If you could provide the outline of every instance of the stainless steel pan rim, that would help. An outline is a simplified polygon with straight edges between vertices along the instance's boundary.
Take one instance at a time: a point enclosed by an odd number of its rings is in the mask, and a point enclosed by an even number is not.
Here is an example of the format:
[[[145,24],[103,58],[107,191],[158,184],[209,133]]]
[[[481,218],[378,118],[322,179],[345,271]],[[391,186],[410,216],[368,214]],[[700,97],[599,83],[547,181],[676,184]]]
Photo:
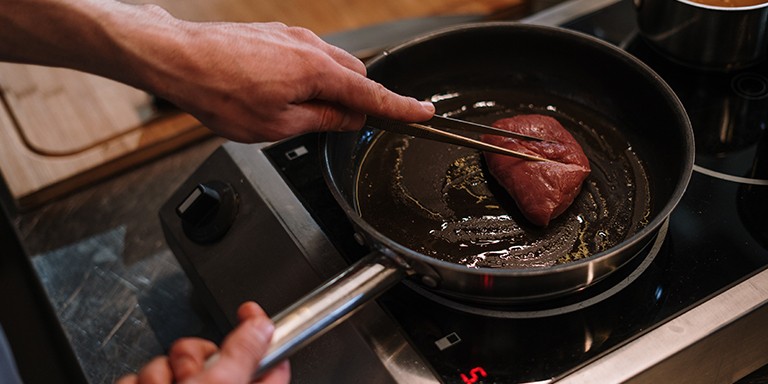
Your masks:
[[[407,259],[414,259],[420,262],[434,264],[446,269],[467,274],[487,276],[535,276],[581,269],[584,264],[593,263],[607,255],[632,249],[648,242],[683,197],[693,170],[695,151],[691,150],[685,162],[681,177],[674,192],[652,220],[644,227],[613,248],[576,261],[548,267],[519,269],[481,268],[472,268],[424,255],[393,241],[378,231],[361,218],[346,198],[339,193],[335,188],[331,188],[334,197],[344,210],[346,214],[362,232],[374,237],[376,242],[400,255],[407,255]],[[685,145],[692,149],[694,148],[694,140],[691,126],[681,102],[670,86],[648,66],[637,58],[628,54],[620,48],[590,35],[555,27],[524,24],[513,22],[500,21],[468,24],[446,28],[420,37],[392,48],[371,60],[368,65],[374,65],[377,61],[386,59],[390,55],[404,49],[418,45],[437,36],[447,35],[477,28],[513,27],[517,29],[534,31],[538,33],[553,34],[588,42],[609,51],[613,51],[616,56],[624,59],[627,64],[654,77],[660,94],[664,95],[669,103],[678,107],[681,113],[681,124],[686,125]],[[332,173],[326,161],[325,170],[328,185],[334,185]],[[328,140],[326,135],[322,141]],[[328,146],[322,145],[327,150]]]

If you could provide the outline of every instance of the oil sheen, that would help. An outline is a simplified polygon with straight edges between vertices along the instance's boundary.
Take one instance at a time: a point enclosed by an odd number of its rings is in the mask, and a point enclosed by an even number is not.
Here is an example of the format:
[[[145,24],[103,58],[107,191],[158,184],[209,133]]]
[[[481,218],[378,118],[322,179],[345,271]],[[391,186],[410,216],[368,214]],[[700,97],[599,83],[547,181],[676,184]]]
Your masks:
[[[512,115],[537,113],[555,117],[579,142],[590,160],[592,172],[583,184],[581,192],[568,210],[544,228],[533,226],[521,214],[509,195],[488,172],[482,154],[475,150],[392,133],[378,133],[368,149],[357,177],[357,208],[362,217],[381,233],[402,245],[428,256],[474,268],[539,268],[575,261],[610,249],[647,224],[651,203],[648,180],[642,161],[632,148],[631,144],[613,123],[579,105],[549,97],[539,100],[527,94],[483,91],[434,95],[432,100],[441,114],[486,124]]]

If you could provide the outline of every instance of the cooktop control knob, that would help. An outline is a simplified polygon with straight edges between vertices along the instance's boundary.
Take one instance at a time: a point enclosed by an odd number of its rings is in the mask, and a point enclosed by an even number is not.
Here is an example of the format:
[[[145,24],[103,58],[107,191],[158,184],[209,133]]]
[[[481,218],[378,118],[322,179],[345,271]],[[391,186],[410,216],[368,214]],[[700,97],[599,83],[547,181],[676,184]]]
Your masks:
[[[176,212],[182,221],[182,229],[189,239],[199,244],[209,244],[219,241],[227,232],[233,223],[238,211],[239,201],[238,195],[232,186],[228,183],[220,181],[209,181],[197,185],[176,208]]]

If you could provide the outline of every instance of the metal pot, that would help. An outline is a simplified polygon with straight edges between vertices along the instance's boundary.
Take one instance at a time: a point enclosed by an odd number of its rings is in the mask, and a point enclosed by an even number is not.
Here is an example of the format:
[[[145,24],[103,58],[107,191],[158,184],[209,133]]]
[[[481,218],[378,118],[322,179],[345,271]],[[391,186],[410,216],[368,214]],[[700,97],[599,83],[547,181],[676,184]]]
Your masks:
[[[462,300],[502,303],[542,299],[578,291],[622,267],[655,238],[655,233],[681,198],[691,174],[694,156],[692,131],[686,113],[672,90],[645,64],[616,47],[592,37],[563,29],[502,22],[467,25],[440,31],[413,40],[388,51],[368,63],[368,75],[393,90],[422,99],[433,97],[439,112],[464,111],[467,119],[497,118],[496,113],[511,113],[507,108],[540,108],[542,113],[590,111],[572,122],[579,126],[593,125],[593,118],[606,123],[594,132],[595,138],[617,134],[627,138],[633,147],[584,143],[594,169],[617,166],[607,153],[633,153],[641,160],[643,170],[623,168],[619,171],[646,175],[630,184],[638,201],[648,197],[651,203],[642,215],[630,215],[626,236],[615,244],[576,261],[543,267],[474,268],[430,256],[430,245],[423,247],[392,236],[389,230],[398,226],[404,233],[428,231],[420,225],[417,210],[395,210],[396,202],[384,196],[379,199],[375,193],[392,189],[392,177],[387,175],[397,164],[387,159],[388,145],[408,138],[367,127],[359,132],[329,133],[324,136],[324,171],[330,191],[373,252],[294,305],[275,316],[276,330],[267,356],[261,362],[260,372],[287,356],[351,314],[358,307],[406,277],[439,294]],[[440,187],[425,181],[445,176],[445,167],[439,164],[452,156],[464,156],[463,149],[412,138],[404,163],[413,173],[405,176],[426,194],[441,194]],[[484,215],[489,205],[468,204],[465,208],[475,216]],[[528,101],[499,106],[509,92]],[[620,205],[632,206],[620,198],[610,212]],[[533,231],[545,236],[551,227]],[[568,215],[578,216],[579,206]]]
[[[634,0],[640,33],[655,49],[665,56],[681,64],[707,70],[729,71],[750,66],[765,60],[768,48],[768,33],[766,25],[768,21],[768,3],[739,7],[723,7],[702,4],[687,0]]]

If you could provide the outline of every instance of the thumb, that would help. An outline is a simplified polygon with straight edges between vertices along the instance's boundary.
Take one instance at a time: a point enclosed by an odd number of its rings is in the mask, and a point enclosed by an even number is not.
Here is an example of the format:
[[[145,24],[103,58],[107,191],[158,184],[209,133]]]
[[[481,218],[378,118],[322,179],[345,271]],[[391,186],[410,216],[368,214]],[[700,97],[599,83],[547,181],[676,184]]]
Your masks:
[[[226,337],[220,350],[218,359],[206,372],[206,376],[211,375],[216,381],[211,382],[242,383],[249,383],[260,362],[267,350],[274,330],[274,326],[271,320],[265,316],[245,318],[239,326]]]

